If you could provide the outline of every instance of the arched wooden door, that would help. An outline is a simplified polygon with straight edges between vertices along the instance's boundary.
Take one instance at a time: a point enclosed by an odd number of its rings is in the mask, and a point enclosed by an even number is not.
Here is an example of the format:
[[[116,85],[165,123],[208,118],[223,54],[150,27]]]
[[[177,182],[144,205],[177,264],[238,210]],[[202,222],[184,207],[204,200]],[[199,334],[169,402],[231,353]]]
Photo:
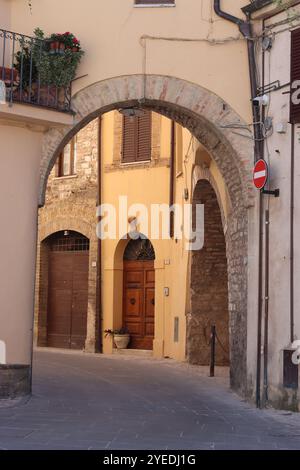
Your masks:
[[[88,283],[89,259],[89,240],[81,234],[74,232],[65,231],[52,235],[49,240],[49,275],[48,298],[47,333],[47,343],[48,347],[75,349],[83,349],[85,344],[87,329]]]
[[[139,240],[131,240],[128,244],[124,254],[124,279],[123,284],[124,288],[123,299],[123,324],[129,330],[131,338],[129,347],[133,349],[153,350],[153,345],[155,322],[155,278],[154,261],[155,257],[153,247],[149,240]]]

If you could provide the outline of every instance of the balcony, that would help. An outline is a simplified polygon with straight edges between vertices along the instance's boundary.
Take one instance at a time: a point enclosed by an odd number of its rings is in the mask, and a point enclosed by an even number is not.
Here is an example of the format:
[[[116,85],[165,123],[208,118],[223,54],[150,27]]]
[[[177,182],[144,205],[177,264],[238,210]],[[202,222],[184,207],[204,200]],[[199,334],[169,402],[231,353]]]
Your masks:
[[[63,72],[65,62],[66,68],[72,64],[75,74],[74,61],[71,55],[75,52],[56,41],[39,37],[32,37],[17,33],[0,29],[0,81],[2,92],[2,96],[1,103],[5,101],[10,105],[14,103],[31,105],[67,113],[71,112],[71,80],[66,83],[66,76]]]

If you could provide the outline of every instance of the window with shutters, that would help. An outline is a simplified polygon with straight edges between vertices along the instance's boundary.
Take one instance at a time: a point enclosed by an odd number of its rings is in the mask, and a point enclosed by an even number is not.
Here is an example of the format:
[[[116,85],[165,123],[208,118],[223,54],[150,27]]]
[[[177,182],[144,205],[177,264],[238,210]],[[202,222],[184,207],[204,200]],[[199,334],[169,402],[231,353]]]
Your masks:
[[[290,123],[300,123],[300,104],[296,104],[298,100],[293,99],[296,93],[298,98],[299,96],[300,70],[300,28],[299,28],[291,32],[291,87],[292,85],[291,94],[290,117]]]
[[[76,170],[77,149],[76,148],[76,137],[74,137],[65,147],[58,159],[57,163],[57,167],[56,176],[59,177],[71,176],[75,174]]]
[[[135,0],[135,5],[146,6],[175,6],[175,0]]]
[[[151,111],[145,111],[140,117],[131,117],[123,116],[123,134],[122,157],[122,163],[131,163],[151,160],[151,126]]]

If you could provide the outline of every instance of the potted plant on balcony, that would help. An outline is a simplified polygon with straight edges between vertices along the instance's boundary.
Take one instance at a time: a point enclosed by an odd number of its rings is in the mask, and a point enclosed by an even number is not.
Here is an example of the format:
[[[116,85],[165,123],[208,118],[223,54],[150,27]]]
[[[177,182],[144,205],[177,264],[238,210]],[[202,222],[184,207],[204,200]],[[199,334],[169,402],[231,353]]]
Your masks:
[[[71,83],[76,75],[77,68],[84,53],[81,48],[80,42],[72,33],[56,34],[46,37],[42,29],[36,28],[35,32],[35,38],[28,44],[20,43],[20,49],[15,55],[15,67],[23,81],[15,93],[23,95],[24,101],[61,109],[64,109],[66,102],[66,97],[69,92]]]
[[[62,40],[64,44],[66,49],[71,50],[75,53],[81,51],[81,47],[80,42],[75,35],[70,32],[65,32],[62,36]]]
[[[57,34],[49,38],[45,38],[43,31],[38,28],[35,31],[35,35],[37,39],[44,40],[44,44],[48,44],[48,48],[44,47],[41,51],[36,47],[33,52],[36,64],[40,77],[41,83],[47,85],[54,85],[58,87],[67,87],[75,77],[77,68],[84,53],[81,48],[79,40],[71,33]],[[58,54],[49,53],[51,41],[56,43],[59,42]],[[75,43],[76,47],[76,52],[72,50]]]
[[[130,340],[130,334],[127,328],[125,327],[121,327],[123,328],[113,330],[109,329],[105,330],[105,337],[110,336],[112,336],[116,347],[118,349],[125,349],[128,347]]]
[[[49,49],[50,54],[55,54],[60,52],[60,41],[61,35],[59,34],[51,34],[51,35],[48,41],[49,41],[49,45],[50,51]]]

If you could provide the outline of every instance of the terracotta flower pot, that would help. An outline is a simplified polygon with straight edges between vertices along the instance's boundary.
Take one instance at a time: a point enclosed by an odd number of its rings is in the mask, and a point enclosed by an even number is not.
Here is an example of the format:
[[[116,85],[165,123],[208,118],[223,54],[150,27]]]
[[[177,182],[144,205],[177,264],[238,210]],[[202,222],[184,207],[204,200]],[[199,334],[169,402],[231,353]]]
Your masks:
[[[52,54],[57,52],[59,50],[60,44],[58,41],[54,41],[50,42],[50,51]]]
[[[125,349],[127,348],[130,341],[130,336],[129,334],[117,335],[119,334],[114,334],[114,342],[118,350],[119,349]]]

